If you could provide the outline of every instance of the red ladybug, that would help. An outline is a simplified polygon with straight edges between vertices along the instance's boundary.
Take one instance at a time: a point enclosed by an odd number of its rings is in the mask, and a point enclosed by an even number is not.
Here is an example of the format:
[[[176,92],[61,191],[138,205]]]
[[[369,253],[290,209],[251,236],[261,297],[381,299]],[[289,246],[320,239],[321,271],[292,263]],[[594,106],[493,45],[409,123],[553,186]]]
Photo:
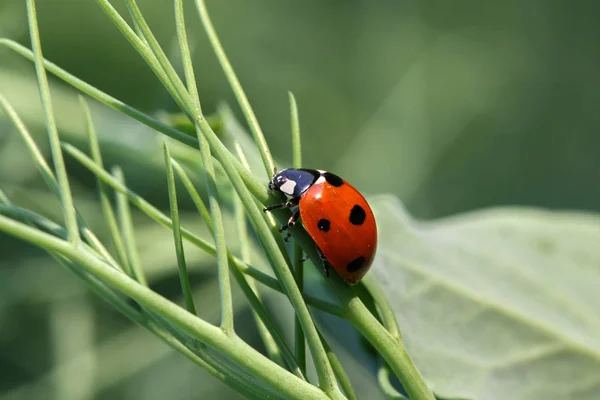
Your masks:
[[[373,213],[365,198],[350,184],[336,175],[326,171],[310,169],[285,169],[275,174],[269,185],[269,189],[278,191],[292,198],[287,202],[266,207],[263,211],[270,211],[274,209],[297,207],[287,224],[281,227],[280,231],[291,228],[300,217],[305,228],[316,244],[324,261],[324,268],[327,276],[330,264],[343,279],[352,284],[356,283],[367,273],[375,256],[377,245],[377,228]]]

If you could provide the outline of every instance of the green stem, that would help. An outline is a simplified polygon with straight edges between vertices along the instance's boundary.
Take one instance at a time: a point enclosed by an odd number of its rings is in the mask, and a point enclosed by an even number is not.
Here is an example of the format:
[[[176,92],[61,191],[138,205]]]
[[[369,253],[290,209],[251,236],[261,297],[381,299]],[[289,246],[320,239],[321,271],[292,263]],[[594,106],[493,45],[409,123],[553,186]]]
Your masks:
[[[235,336],[228,336],[220,329],[198,318],[120,272],[112,268],[94,255],[76,248],[69,243],[57,238],[0,215],[0,230],[11,235],[63,256],[78,264],[92,274],[132,298],[143,307],[151,310],[164,317],[180,329],[200,341],[222,353],[228,358],[242,366],[254,377],[261,380],[278,391],[285,396],[296,399],[326,399],[325,394],[315,387],[281,368]]]
[[[293,92],[289,92],[291,130],[292,134],[293,164],[293,168],[302,168],[301,138],[300,133],[299,117],[297,105]],[[306,354],[305,337],[299,320],[296,317],[295,324],[295,345],[296,357],[301,368],[305,373],[306,367]],[[303,251],[300,245],[295,243],[293,249],[293,259],[294,275],[300,291],[303,292],[304,288],[304,272]]]
[[[180,282],[186,308],[192,315],[196,313],[187,266],[181,235],[181,230],[178,205],[175,181],[171,159],[168,147],[166,143],[163,144],[168,187],[169,200],[173,230],[173,235],[179,274]]]
[[[8,101],[0,93],[0,103],[3,107],[24,141],[28,150],[32,157],[34,162],[44,181],[55,195],[60,199],[61,197],[61,188],[53,172],[47,163],[45,159],[23,122]],[[119,264],[112,257],[108,251],[89,228],[77,210],[76,213],[78,228],[80,233],[88,244],[100,255],[108,260],[116,268],[120,268]]]
[[[108,186],[100,180],[96,179],[98,187],[100,202],[104,218],[108,228],[121,265],[128,265],[127,255],[124,243],[120,233],[114,211],[111,204]],[[101,168],[103,168],[103,162],[98,139],[95,130],[92,120],[90,109],[84,97],[80,95],[79,98],[83,110],[86,123],[86,129],[90,146],[90,152],[95,163]]]
[[[80,244],[80,239],[76,213],[74,206],[61,148],[59,136],[56,126],[49,86],[44,65],[34,0],[26,0],[27,13],[35,67],[37,76],[39,92],[45,119],[45,124],[50,142],[50,146],[58,183],[60,190],[60,198],[66,227],[69,234],[69,240],[75,245]]]
[[[229,162],[232,156],[227,149],[219,139],[203,116],[195,113],[195,107],[181,81],[176,76],[171,76],[170,72],[172,68],[167,60],[161,58],[160,54],[156,54],[160,65],[156,65],[153,54],[148,54],[144,45],[106,0],[97,0],[136,49],[145,59],[160,79],[162,75],[155,70],[163,68],[169,75],[170,81],[162,83],[172,94],[175,100],[181,99],[184,103],[183,111],[198,124],[204,136],[207,140],[215,156],[220,162],[231,183],[243,202],[247,213],[253,225],[259,227],[257,233],[278,278],[282,285],[300,320],[314,359],[321,387],[331,397],[339,398],[342,396],[337,385],[333,371],[330,365],[308,309],[296,284],[293,276],[283,255],[263,218],[261,211],[255,206],[253,198],[237,170],[234,163]]]
[[[196,131],[199,142],[201,157],[198,162],[201,171],[204,171],[207,192],[209,200],[210,215],[213,222],[213,236],[215,243],[221,301],[221,327],[227,334],[234,334],[234,322],[230,278],[224,226],[218,197],[215,174],[210,147],[196,124]],[[202,116],[202,111],[194,74],[184,20],[183,5],[181,0],[175,0],[176,25],[188,91],[194,105],[196,114]],[[171,68],[167,58],[140,14],[142,24],[141,28],[149,39],[150,46],[156,54],[160,64],[165,70],[168,76],[173,80],[177,79],[175,71]],[[129,2],[134,4],[133,0]]]
[[[274,172],[275,164],[257,119],[252,109],[245,93],[225,53],[213,26],[206,8],[205,0],[196,0],[196,4],[204,27],[210,42],[215,53],[246,119],[258,148],[266,170],[267,176],[271,176]]]
[[[270,353],[276,354],[281,356],[291,372],[305,380],[304,375],[298,366],[294,357],[279,329],[268,313],[258,294],[255,286],[246,280],[239,265],[235,261],[233,256],[228,250],[227,253],[231,264],[234,265],[233,274],[245,295],[252,306],[253,313],[257,318],[258,325],[266,328],[264,334],[268,335],[267,348],[271,349]],[[175,170],[178,174],[199,212],[209,231],[213,232],[213,222],[209,212],[190,179],[179,164],[173,160],[172,163]],[[238,221],[240,240],[242,247],[242,261],[247,263],[249,259],[249,251],[247,243],[248,239],[246,230],[245,217],[243,213],[243,206],[239,207],[236,212]],[[239,199],[236,204],[241,205]]]
[[[119,192],[116,193],[117,214],[120,225],[120,229],[123,234],[124,243],[128,262],[128,269],[126,270],[130,276],[145,286],[149,286],[140,264],[135,237],[135,233],[127,196]],[[126,186],[124,174],[120,167],[113,167],[113,176],[121,185]]]
[[[168,229],[172,229],[172,220],[141,197],[117,181],[106,171],[100,168],[88,157],[83,153],[71,145],[63,143],[63,147],[66,153],[72,156],[99,179],[117,191],[125,194],[131,203],[156,222]],[[281,293],[285,292],[278,281],[255,267],[251,267],[236,257],[232,257],[232,264],[244,274],[249,276],[266,286]],[[344,311],[339,305],[311,296],[306,295],[305,299],[310,305],[327,313],[338,316],[341,318],[347,318]],[[182,229],[182,237],[198,248],[213,256],[217,253],[214,246],[204,240],[183,227]]]
[[[386,361],[399,379],[407,392],[411,400],[435,400],[434,396],[408,354],[402,341],[397,340],[381,326],[375,318],[357,297],[349,301],[348,306],[350,310],[349,318],[352,323],[377,350]]]

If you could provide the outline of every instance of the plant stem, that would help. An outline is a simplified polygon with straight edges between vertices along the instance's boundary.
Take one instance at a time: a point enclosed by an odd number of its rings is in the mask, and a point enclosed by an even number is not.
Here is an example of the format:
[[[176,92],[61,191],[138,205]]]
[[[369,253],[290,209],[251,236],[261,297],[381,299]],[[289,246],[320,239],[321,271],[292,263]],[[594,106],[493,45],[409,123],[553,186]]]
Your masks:
[[[115,190],[125,194],[131,203],[156,222],[168,229],[172,229],[172,222],[170,218],[165,215],[141,197],[127,188],[117,181],[106,171],[100,168],[88,157],[83,153],[71,145],[62,143],[65,152],[73,157],[105,183],[110,186]],[[236,268],[246,275],[253,277],[256,280],[276,291],[283,293],[285,292],[278,281],[260,270],[246,264],[241,260],[236,257],[232,256],[231,261]],[[311,296],[306,295],[305,299],[310,305],[323,311],[342,318],[346,318],[344,310],[337,304]],[[198,248],[213,256],[217,253],[214,246],[186,229],[182,228],[182,237]]]
[[[177,260],[180,283],[184,299],[186,309],[192,314],[196,313],[187,266],[181,235],[181,230],[178,205],[175,180],[168,147],[165,141],[163,145],[169,196],[169,200],[173,230],[173,237]]]
[[[104,218],[114,244],[120,264],[123,265],[128,265],[127,255],[124,243],[120,233],[114,211],[111,204],[109,190],[106,184],[96,177],[99,194],[100,202]],[[90,152],[95,163],[101,168],[103,168],[103,162],[98,139],[92,120],[90,109],[84,97],[80,95],[79,97],[84,113],[90,148]]]
[[[235,335],[234,328],[233,311],[228,259],[223,221],[218,198],[215,174],[210,147],[196,123],[196,130],[201,156],[198,162],[200,169],[204,173],[209,202],[210,215],[213,222],[213,236],[215,243],[220,288],[221,318],[221,327],[228,334]],[[194,105],[196,114],[202,116],[202,110],[195,79],[185,27],[182,0],[175,0],[176,22],[177,31],[187,85],[187,89]],[[174,69],[166,68],[169,64],[166,56],[158,44],[148,27],[143,20],[141,28],[150,40],[150,45],[159,60],[160,65],[165,69],[167,76],[175,75]],[[175,80],[175,76],[170,79]]]
[[[302,168],[301,138],[300,133],[299,117],[297,105],[293,92],[289,92],[291,130],[292,134],[293,164],[293,168]],[[301,368],[305,374],[306,368],[306,351],[305,338],[299,319],[295,318],[295,345],[296,357]],[[293,258],[294,275],[299,289],[302,293],[304,289],[304,272],[303,251],[301,246],[295,242],[293,250]]]
[[[78,264],[92,274],[130,297],[142,306],[164,317],[180,329],[188,334],[222,353],[227,357],[243,367],[256,378],[260,379],[283,395],[295,399],[326,399],[325,394],[317,388],[281,368],[248,345],[236,336],[228,336],[220,329],[200,319],[122,273],[109,266],[94,255],[76,248],[67,242],[0,215],[0,230],[11,235],[63,256]]]
[[[148,286],[148,284],[140,264],[135,237],[135,233],[127,196],[119,192],[116,193],[117,214],[120,225],[120,229],[123,235],[124,243],[128,261],[126,270],[131,277],[145,286]],[[120,167],[113,167],[113,176],[121,185],[126,186],[124,174]]]
[[[270,176],[274,173],[275,164],[255,114],[252,109],[245,93],[225,53],[213,26],[206,8],[205,0],[196,0],[196,5],[209,40],[223,70],[243,112],[259,150],[267,175]]]
[[[39,92],[45,119],[45,124],[50,142],[50,146],[58,183],[60,190],[60,199],[63,211],[63,217],[65,220],[65,225],[69,234],[69,240],[75,245],[80,244],[80,239],[76,213],[74,206],[61,148],[59,136],[56,126],[50,92],[44,65],[34,0],[26,0],[29,28],[35,67],[37,76]]]

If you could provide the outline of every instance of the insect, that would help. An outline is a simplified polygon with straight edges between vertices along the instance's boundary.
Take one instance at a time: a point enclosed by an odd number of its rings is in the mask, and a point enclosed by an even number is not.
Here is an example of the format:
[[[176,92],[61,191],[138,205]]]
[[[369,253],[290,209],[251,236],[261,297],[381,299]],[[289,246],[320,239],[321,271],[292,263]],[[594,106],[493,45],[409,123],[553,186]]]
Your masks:
[[[311,169],[285,169],[277,172],[269,183],[269,190],[281,192],[286,202],[265,207],[264,212],[276,209],[297,207],[286,225],[280,227],[280,233],[292,227],[300,218],[305,228],[316,244],[323,262],[326,277],[331,265],[343,279],[352,284],[356,283],[367,273],[375,256],[377,245],[377,226],[372,210],[363,196],[345,180],[330,172]],[[286,240],[290,238],[288,233]]]

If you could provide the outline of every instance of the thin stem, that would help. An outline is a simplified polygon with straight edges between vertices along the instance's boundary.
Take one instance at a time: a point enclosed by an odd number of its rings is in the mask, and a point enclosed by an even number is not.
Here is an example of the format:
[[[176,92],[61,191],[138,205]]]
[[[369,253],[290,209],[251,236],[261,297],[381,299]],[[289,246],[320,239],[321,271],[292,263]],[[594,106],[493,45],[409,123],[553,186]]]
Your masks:
[[[371,276],[367,275],[358,283],[365,288],[373,299],[379,315],[380,315],[383,325],[392,336],[392,337],[398,341],[402,340],[401,332],[394,312],[389,303],[387,298],[377,283]]]
[[[343,367],[341,363],[327,342],[324,337],[320,334],[321,339],[325,348],[329,359],[342,388],[349,400],[359,400],[355,392],[350,380]]]
[[[356,298],[348,303],[350,311],[349,319],[354,325],[377,350],[386,361],[399,379],[407,392],[411,400],[435,400],[434,396],[408,354],[402,341],[397,340],[383,328],[371,313],[366,308],[360,300]]]
[[[293,168],[302,168],[302,162],[301,141],[299,119],[297,104],[293,93],[289,91],[290,115],[292,138],[293,160]],[[304,333],[301,326],[300,322],[296,317],[295,324],[295,347],[296,357],[304,373],[306,369],[306,345]],[[299,244],[295,242],[293,250],[293,259],[294,275],[299,289],[302,293],[304,289],[304,273],[303,250]]]
[[[250,219],[270,261],[276,274],[293,306],[301,323],[314,359],[321,387],[330,397],[338,398],[342,396],[335,380],[335,376],[318,335],[316,328],[301,294],[283,255],[280,251],[275,240],[263,218],[262,211],[257,208],[251,195],[232,165],[222,162],[221,164],[245,206],[246,212]],[[221,149],[216,146],[216,142],[220,142],[208,124],[201,119],[199,122],[210,143],[214,146],[215,154],[222,161],[224,157],[221,153]]]
[[[215,174],[210,146],[196,124],[196,131],[199,142],[201,157],[198,161],[200,169],[205,175],[206,188],[209,200],[210,215],[213,222],[213,234],[216,250],[216,255],[220,288],[221,304],[221,326],[227,334],[234,334],[234,326],[231,288],[225,234],[221,210],[219,205]],[[187,85],[187,89],[191,98],[198,116],[202,115],[201,105],[196,84],[186,32],[182,0],[175,0],[176,26]],[[142,20],[142,29],[148,38],[151,47],[159,59],[160,64],[166,69],[167,75],[175,75],[175,71],[167,69],[165,65],[169,64],[166,56],[154,38],[145,22]]]
[[[300,131],[299,116],[297,104],[294,94],[290,91],[288,93],[290,105],[290,117],[292,137],[293,161],[293,168],[302,168],[302,161],[301,138]]]
[[[275,164],[257,119],[244,91],[225,53],[213,26],[206,8],[205,0],[196,0],[196,5],[209,40],[223,70],[243,112],[259,150],[267,175],[272,176],[275,167]]]
[[[114,211],[111,204],[109,190],[106,184],[96,178],[98,187],[100,202],[104,218],[108,228],[121,265],[128,265],[127,253],[118,227]],[[79,98],[83,110],[86,123],[86,129],[90,146],[90,152],[94,161],[99,168],[103,168],[103,162],[98,139],[93,123],[89,107],[84,97],[80,95]]]
[[[67,83],[93,98],[110,107],[129,116],[145,125],[178,141],[194,148],[198,147],[197,139],[177,130],[171,126],[149,116],[92,86],[86,82],[74,76],[50,61],[44,59],[44,66],[46,70]],[[13,40],[2,38],[0,44],[5,46],[19,55],[33,62],[33,53],[28,49]]]
[[[434,400],[435,398],[409,356],[402,342],[395,339],[379,322],[371,313],[353,291],[349,290],[348,285],[341,280],[337,275],[332,275],[326,280],[331,291],[337,298],[348,313],[348,319],[356,328],[373,346],[386,361],[399,379],[410,396],[411,400]],[[320,262],[320,258],[313,244],[312,240],[304,230],[293,229],[292,234],[295,240],[299,241],[303,248],[308,254],[312,262],[316,265]]]
[[[117,191],[116,195],[117,213],[121,232],[123,232],[123,238],[128,261],[128,267],[126,270],[129,276],[130,276],[145,286],[148,286],[148,284],[140,264],[135,237],[135,233],[127,196]],[[125,179],[122,169],[119,167],[113,167],[113,175],[116,180],[124,186],[126,186]]]
[[[388,365],[381,358],[379,367],[377,373],[377,379],[382,390],[386,396],[390,400],[408,400],[404,395],[397,391],[390,381],[391,377],[390,369]]]
[[[196,313],[187,266],[181,235],[181,230],[175,180],[168,147],[165,141],[163,145],[167,177],[170,209],[173,229],[173,235],[176,254],[181,287],[184,299],[186,309],[192,314]]]
[[[25,143],[28,150],[32,156],[34,162],[43,179],[50,189],[57,197],[61,198],[61,190],[54,173],[47,163],[44,157],[23,122],[8,101],[0,93],[0,103],[7,113]],[[113,265],[119,269],[118,263],[112,257],[100,241],[89,228],[79,213],[77,211],[77,216],[78,228],[80,233],[88,244],[100,255],[108,260]]]
[[[242,260],[247,263],[250,263],[250,246],[248,234],[248,229],[244,207],[238,195],[236,195],[234,203],[237,229],[240,236],[240,245]],[[271,359],[281,359],[278,348],[273,346],[274,340],[267,327],[255,314],[255,318],[258,330],[264,342]],[[234,147],[240,160],[246,169],[250,169],[248,162],[238,140],[233,138]],[[289,353],[285,355],[294,361],[294,368],[296,368],[301,376],[306,376],[306,369],[302,367],[300,363],[294,357],[289,350],[285,342],[282,344]],[[256,286],[254,282],[250,280],[249,285],[254,292],[258,294]]]
[[[245,279],[242,268],[240,268],[242,264],[237,262],[228,249],[227,254],[231,264],[234,265],[233,274],[245,295],[252,306],[253,314],[258,317],[257,321],[264,325],[267,332],[274,342],[275,348],[266,346],[272,350],[274,354],[279,354],[290,370],[296,375],[304,379],[304,376],[299,368],[293,355],[279,329],[268,313],[261,300],[255,287]],[[173,166],[192,199],[208,229],[212,232],[213,228],[213,222],[208,210],[195,188],[193,184],[183,169],[174,159],[172,161]],[[249,254],[244,254],[242,262],[246,263],[249,262]],[[248,253],[249,247],[242,245],[243,253]],[[245,230],[245,220],[244,225],[239,231],[243,237]],[[241,242],[247,241],[247,235],[245,239],[241,238]]]
[[[241,258],[246,263],[250,263],[250,245],[245,215],[243,205],[237,196],[234,200],[234,210],[236,226],[236,231],[239,237]],[[269,358],[282,366],[286,366],[278,345],[273,336],[256,311],[252,307],[252,314],[255,321],[256,327],[264,345]],[[256,297],[260,299],[256,286],[255,281],[247,281],[249,288],[255,293]],[[303,375],[304,371],[299,368]]]
[[[64,151],[73,157],[91,172],[99,179],[115,190],[125,195],[131,203],[153,220],[168,229],[172,229],[172,223],[171,219],[138,195],[119,182],[106,171],[98,167],[96,163],[76,148],[68,144],[63,144]],[[257,268],[248,265],[236,257],[232,256],[230,261],[234,267],[242,273],[251,277],[262,284],[281,293],[285,293],[279,282],[275,279]],[[305,294],[305,299],[311,306],[328,313],[345,319],[347,317],[344,310],[338,305],[322,299]],[[182,228],[182,237],[195,246],[201,249],[210,255],[214,256],[216,251],[213,245],[186,229]]]
[[[274,268],[276,274],[301,321],[315,362],[319,379],[324,391],[332,397],[340,398],[341,394],[335,381],[335,377],[330,365],[307,307],[283,256],[270,232],[261,212],[256,208],[252,197],[233,164],[227,161],[231,155],[215,134],[203,116],[195,114],[194,106],[172,67],[160,49],[157,43],[153,43],[151,32],[146,33],[146,38],[155,51],[154,52],[161,66],[157,66],[152,55],[148,55],[143,45],[131,30],[124,22],[120,16],[112,15],[117,12],[104,0],[97,0],[109,14],[113,20],[132,43],[136,43],[135,47],[146,60],[153,70],[163,68],[169,76],[170,82],[163,82],[167,88],[174,94],[174,98],[183,100],[185,104],[184,110],[199,126],[214,152],[216,158],[220,161],[223,168],[243,202],[250,219],[254,226],[258,226],[257,232],[263,246]],[[140,27],[144,30],[144,24],[140,22]],[[132,0],[128,4],[136,5]],[[160,74],[155,71],[160,79]]]
[[[80,244],[80,239],[76,213],[74,206],[70,187],[61,149],[59,135],[56,126],[49,86],[44,65],[34,0],[27,0],[27,13],[35,67],[37,76],[39,92],[45,119],[45,123],[50,143],[50,147],[57,177],[58,185],[60,189],[60,198],[66,227],[69,234],[69,241],[75,245]]]
[[[76,248],[69,243],[57,238],[0,215],[0,230],[6,233],[68,258],[105,282],[133,299],[143,307],[153,311],[167,319],[175,326],[202,342],[220,352],[233,361],[245,368],[254,378],[259,379],[275,389],[284,396],[297,399],[323,399],[327,397],[317,388],[281,368],[235,336],[228,336],[220,329],[198,318],[161,296],[108,265],[94,255]]]

